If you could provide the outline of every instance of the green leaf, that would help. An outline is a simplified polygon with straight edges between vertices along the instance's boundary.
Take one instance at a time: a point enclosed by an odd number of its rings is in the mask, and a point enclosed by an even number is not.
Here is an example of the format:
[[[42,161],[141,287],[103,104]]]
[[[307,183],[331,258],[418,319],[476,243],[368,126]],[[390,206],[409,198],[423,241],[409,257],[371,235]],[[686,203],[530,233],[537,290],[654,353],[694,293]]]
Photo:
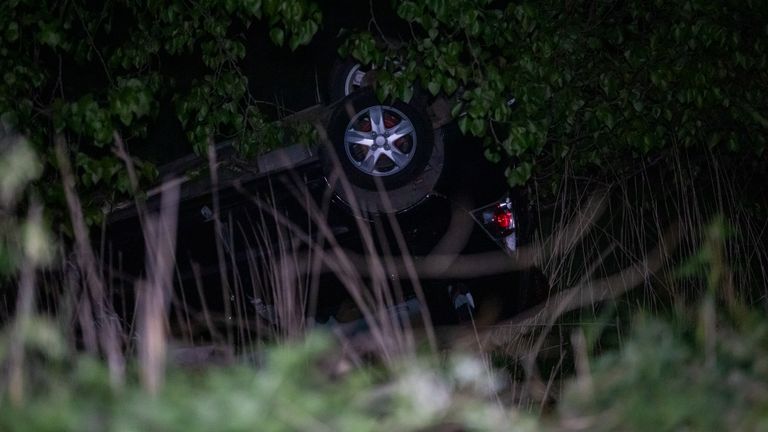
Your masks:
[[[400,99],[406,102],[408,102],[412,99],[413,95],[413,86],[407,84],[402,87],[400,95]]]
[[[612,113],[610,109],[605,105],[600,105],[595,111],[595,115],[602,123],[606,125],[609,130],[614,128],[615,123],[614,118]]]
[[[463,116],[458,120],[458,124],[459,128],[462,133],[462,134],[466,134],[469,126],[469,119],[467,116]]]
[[[494,163],[498,163],[501,159],[501,156],[498,151],[496,151],[490,147],[485,149],[484,154],[487,160]]]
[[[279,28],[275,27],[277,28],[273,28],[270,32],[270,37],[273,42],[278,46],[283,46],[284,40],[284,33],[283,29]]]
[[[440,92],[440,88],[441,88],[440,84],[434,81],[430,81],[427,85],[427,87],[430,93],[434,96],[435,96]]]
[[[459,116],[462,111],[463,107],[463,103],[457,103],[452,107],[451,111],[451,115],[453,118],[457,118]]]
[[[446,77],[443,83],[443,87],[447,95],[452,95],[457,89],[458,85],[456,81],[452,78],[450,77]]]
[[[61,35],[50,27],[44,27],[39,36],[39,38],[42,43],[54,48],[58,46],[61,41]]]
[[[119,113],[119,117],[122,123],[126,126],[130,126],[132,119],[132,113],[129,111],[122,111]]]
[[[244,0],[243,5],[247,12],[256,18],[261,18],[261,12],[262,0]]]
[[[471,120],[470,127],[470,131],[474,136],[481,137],[485,134],[487,122],[484,118],[476,118]]]
[[[19,28],[18,23],[14,22],[11,22],[6,29],[4,37],[9,42],[13,42],[17,40],[19,33]]]
[[[419,22],[419,16],[421,15],[419,6],[415,2],[411,1],[404,1],[399,5],[397,9],[397,13],[400,17],[409,21],[414,21]]]
[[[524,185],[531,177],[533,165],[529,162],[526,161],[521,163],[512,169],[509,169],[506,171],[508,182],[512,187]]]

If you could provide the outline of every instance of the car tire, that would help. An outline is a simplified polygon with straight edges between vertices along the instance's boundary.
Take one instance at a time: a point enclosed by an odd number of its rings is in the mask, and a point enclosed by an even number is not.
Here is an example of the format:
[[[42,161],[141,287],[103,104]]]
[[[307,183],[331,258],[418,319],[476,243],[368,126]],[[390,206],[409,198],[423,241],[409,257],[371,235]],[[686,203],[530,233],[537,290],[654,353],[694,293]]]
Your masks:
[[[332,115],[328,127],[329,147],[322,155],[326,172],[331,173],[336,158],[343,173],[351,183],[366,189],[378,189],[378,180],[386,190],[395,189],[417,178],[425,167],[432,153],[434,142],[434,133],[425,114],[413,106],[397,100],[390,104],[382,104],[370,90],[356,92],[343,99]],[[337,157],[331,158],[330,150]]]
[[[359,63],[351,59],[337,61],[330,73],[328,91],[330,102],[334,102],[338,101],[360,89],[365,88],[368,84],[365,77],[368,72],[367,68]]]

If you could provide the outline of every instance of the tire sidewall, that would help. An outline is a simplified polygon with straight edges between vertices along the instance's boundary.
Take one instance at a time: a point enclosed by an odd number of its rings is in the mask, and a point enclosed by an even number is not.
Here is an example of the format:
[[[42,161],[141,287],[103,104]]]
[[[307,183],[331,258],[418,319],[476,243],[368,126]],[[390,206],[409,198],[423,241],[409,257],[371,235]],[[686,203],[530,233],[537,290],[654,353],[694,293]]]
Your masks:
[[[331,71],[329,80],[328,89],[329,101],[332,103],[340,100],[346,97],[346,80],[353,69],[357,66],[363,67],[359,63],[351,59],[347,59],[345,60],[338,60]]]

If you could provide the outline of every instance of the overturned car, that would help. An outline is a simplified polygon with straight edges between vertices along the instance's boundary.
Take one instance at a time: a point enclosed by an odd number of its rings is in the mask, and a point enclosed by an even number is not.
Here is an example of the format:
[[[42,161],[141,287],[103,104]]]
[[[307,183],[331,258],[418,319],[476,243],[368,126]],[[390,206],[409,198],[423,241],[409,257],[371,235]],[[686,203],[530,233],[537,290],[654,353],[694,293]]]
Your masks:
[[[158,242],[171,242],[174,256],[175,289],[172,298],[178,310],[199,311],[225,327],[238,323],[273,328],[322,324],[344,325],[349,329],[361,329],[363,320],[381,310],[422,317],[436,323],[449,323],[485,316],[507,315],[523,308],[536,294],[527,271],[515,271],[515,265],[485,267],[476,259],[457,266],[458,258],[493,253],[512,262],[518,246],[528,240],[531,224],[524,196],[509,189],[503,171],[483,158],[482,145],[460,135],[443,97],[380,101],[368,86],[375,85],[375,72],[351,60],[338,59],[330,70],[325,99],[282,120],[312,122],[318,130],[317,143],[292,144],[244,161],[229,141],[211,147],[207,157],[184,156],[159,168],[164,183],[138,202],[124,203],[109,210],[104,240],[124,305],[133,302],[135,282],[148,268]],[[164,217],[178,218],[170,232],[147,230],[148,221]],[[274,74],[297,69],[292,65],[272,67]]]
[[[105,239],[125,303],[132,303],[135,280],[141,276],[155,241],[169,241],[174,243],[176,287],[173,299],[186,310],[211,310],[223,326],[230,322],[258,322],[269,327],[295,323],[348,323],[347,328],[358,329],[364,314],[381,308],[430,317],[434,323],[452,323],[487,314],[509,314],[524,307],[532,294],[526,271],[489,270],[477,265],[456,267],[455,262],[460,257],[492,252],[514,256],[519,244],[526,242],[530,227],[525,200],[508,189],[502,172],[484,159],[480,145],[466,141],[451,123],[436,127],[416,110],[403,104],[378,105],[370,93],[352,94],[331,107],[327,139],[313,147],[298,144],[264,154],[249,162],[238,159],[230,143],[219,144],[206,158],[190,157],[160,168],[167,183],[150,192],[142,205],[125,204],[110,211]],[[178,218],[175,235],[148,238],[142,224],[165,213]],[[176,189],[177,199],[162,199],[169,189]],[[205,173],[193,177],[194,167]]]

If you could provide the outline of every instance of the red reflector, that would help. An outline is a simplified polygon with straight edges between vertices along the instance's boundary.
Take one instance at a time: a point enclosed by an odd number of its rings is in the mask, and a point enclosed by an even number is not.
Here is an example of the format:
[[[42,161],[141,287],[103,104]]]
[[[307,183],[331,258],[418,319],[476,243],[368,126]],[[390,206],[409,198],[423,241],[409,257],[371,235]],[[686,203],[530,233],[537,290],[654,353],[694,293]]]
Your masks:
[[[513,220],[513,216],[511,211],[499,208],[494,214],[493,220],[499,228],[505,230],[513,228],[514,221]]]

